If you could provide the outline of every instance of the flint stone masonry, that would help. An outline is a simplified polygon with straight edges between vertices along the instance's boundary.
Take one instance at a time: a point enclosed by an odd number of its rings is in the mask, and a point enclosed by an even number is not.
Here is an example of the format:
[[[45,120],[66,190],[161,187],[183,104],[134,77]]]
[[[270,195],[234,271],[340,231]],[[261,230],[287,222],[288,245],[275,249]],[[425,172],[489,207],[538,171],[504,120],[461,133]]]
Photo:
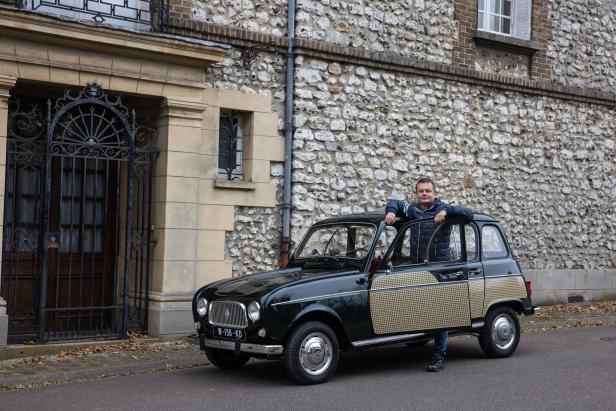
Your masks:
[[[616,219],[611,212],[605,214],[600,210],[611,210],[616,188],[612,158],[616,155],[614,137],[614,110],[610,108],[481,87],[443,80],[416,77],[346,64],[331,71],[324,61],[299,58],[296,63],[298,73],[304,70],[318,71],[326,84],[340,84],[341,90],[335,93],[325,91],[323,85],[305,81],[301,75],[296,77],[298,94],[312,98],[298,98],[296,116],[308,119],[318,117],[323,120],[296,124],[293,181],[293,239],[297,240],[312,222],[337,214],[382,209],[387,198],[408,198],[415,180],[422,175],[430,175],[438,181],[441,194],[446,200],[488,213],[501,220],[523,267],[538,268],[601,269],[614,267],[613,255],[616,245],[612,235],[616,226]],[[328,139],[313,138],[333,121],[341,119],[345,122],[345,130],[327,130]],[[371,90],[363,87],[367,79],[376,85]],[[316,92],[325,92],[325,96],[314,97]]]
[[[411,76],[359,66],[298,57],[296,61],[296,87],[292,211],[292,239],[298,241],[310,224],[324,217],[368,210],[382,210],[387,198],[412,198],[412,186],[419,176],[430,175],[438,181],[442,197],[451,203],[462,204],[500,219],[523,269],[613,269],[616,244],[612,234],[616,226],[612,203],[616,195],[616,180],[612,159],[616,157],[616,142],[614,138],[614,110],[607,107],[470,85],[452,81]],[[233,261],[234,275],[277,267],[276,249],[279,243],[281,209],[237,208],[235,230],[227,234],[227,256]],[[244,79],[239,65],[221,63],[208,74],[212,84],[247,88],[273,94],[283,91],[282,86],[271,83],[269,89]],[[322,82],[310,82],[302,71],[320,75]],[[272,166],[272,179],[281,178],[281,167]],[[332,94],[326,84],[338,84],[342,88]],[[363,86],[368,79],[376,86],[368,90]],[[330,125],[344,121],[344,129]],[[279,186],[278,205],[282,201]]]
[[[578,0],[549,0],[549,18],[553,26],[553,35],[547,49],[548,58],[552,66],[552,78],[561,84],[599,89],[612,88],[616,83],[616,4],[611,0],[596,0],[592,1]]]
[[[324,41],[335,45],[377,52],[392,52],[405,56],[441,63],[451,63],[451,55],[454,42],[457,37],[457,25],[453,17],[454,11],[453,0],[442,1],[434,0],[413,0],[393,1],[377,0],[368,2],[361,0],[298,0],[296,4],[296,36],[305,39]],[[276,36],[286,36],[287,1],[273,0],[260,2],[247,0],[216,0],[212,1],[194,0],[184,0],[183,4],[190,3],[192,20],[244,29]]]
[[[193,20],[245,29],[280,36],[286,35],[287,13],[287,0],[254,1],[250,0],[216,0],[211,1],[201,0],[192,0],[191,10]]]
[[[507,75],[518,78],[529,79],[529,71],[530,57],[525,54],[513,53],[505,51],[482,47],[478,47],[475,64],[476,71],[483,71],[491,73]]]

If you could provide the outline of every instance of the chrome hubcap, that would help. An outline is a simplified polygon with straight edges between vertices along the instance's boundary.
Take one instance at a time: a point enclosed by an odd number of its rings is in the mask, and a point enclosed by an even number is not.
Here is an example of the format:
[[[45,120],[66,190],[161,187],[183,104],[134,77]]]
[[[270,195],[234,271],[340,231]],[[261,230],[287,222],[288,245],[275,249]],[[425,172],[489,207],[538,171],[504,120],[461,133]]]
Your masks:
[[[492,339],[497,348],[502,350],[506,350],[512,346],[514,342],[517,332],[514,321],[507,315],[501,313],[494,321],[492,325]]]
[[[333,355],[332,344],[327,336],[318,332],[308,334],[302,342],[299,352],[299,356],[300,364],[304,371],[311,375],[319,375],[326,371],[331,364]]]

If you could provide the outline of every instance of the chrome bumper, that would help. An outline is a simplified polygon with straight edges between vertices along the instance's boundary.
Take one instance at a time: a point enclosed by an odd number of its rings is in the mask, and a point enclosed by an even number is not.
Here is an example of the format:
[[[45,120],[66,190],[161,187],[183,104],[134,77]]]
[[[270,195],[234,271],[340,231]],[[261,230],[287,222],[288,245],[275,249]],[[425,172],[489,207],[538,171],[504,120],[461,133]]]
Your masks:
[[[533,314],[535,315],[539,315],[541,312],[541,307],[533,307]]]
[[[240,352],[269,355],[278,355],[283,353],[283,345],[269,345],[253,344],[244,342],[240,342]],[[208,347],[234,351],[237,343],[233,341],[215,339],[203,338],[203,344]]]

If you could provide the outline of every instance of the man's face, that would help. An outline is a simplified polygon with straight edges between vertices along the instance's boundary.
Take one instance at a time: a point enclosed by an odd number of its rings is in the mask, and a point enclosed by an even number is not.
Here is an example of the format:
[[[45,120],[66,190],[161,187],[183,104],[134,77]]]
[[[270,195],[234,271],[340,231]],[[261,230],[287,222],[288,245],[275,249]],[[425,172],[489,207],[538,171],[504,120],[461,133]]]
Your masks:
[[[421,207],[427,207],[431,206],[434,201],[436,197],[436,192],[432,183],[426,182],[424,183],[419,183],[416,188],[416,195]]]

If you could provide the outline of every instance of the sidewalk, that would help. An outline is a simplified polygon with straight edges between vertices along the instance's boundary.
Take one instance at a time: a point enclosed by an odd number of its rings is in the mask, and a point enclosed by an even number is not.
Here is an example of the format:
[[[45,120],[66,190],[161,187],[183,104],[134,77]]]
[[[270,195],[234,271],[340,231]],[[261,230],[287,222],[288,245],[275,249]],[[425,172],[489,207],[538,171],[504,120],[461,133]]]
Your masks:
[[[205,354],[200,351],[194,339],[189,337],[168,341],[134,335],[128,340],[85,343],[71,343],[40,345],[19,345],[0,350],[0,391],[25,388],[71,381],[99,379],[113,376],[135,374],[207,365]],[[523,332],[546,332],[562,328],[586,327],[616,324],[616,302],[571,304],[543,307],[540,316],[520,317]]]

